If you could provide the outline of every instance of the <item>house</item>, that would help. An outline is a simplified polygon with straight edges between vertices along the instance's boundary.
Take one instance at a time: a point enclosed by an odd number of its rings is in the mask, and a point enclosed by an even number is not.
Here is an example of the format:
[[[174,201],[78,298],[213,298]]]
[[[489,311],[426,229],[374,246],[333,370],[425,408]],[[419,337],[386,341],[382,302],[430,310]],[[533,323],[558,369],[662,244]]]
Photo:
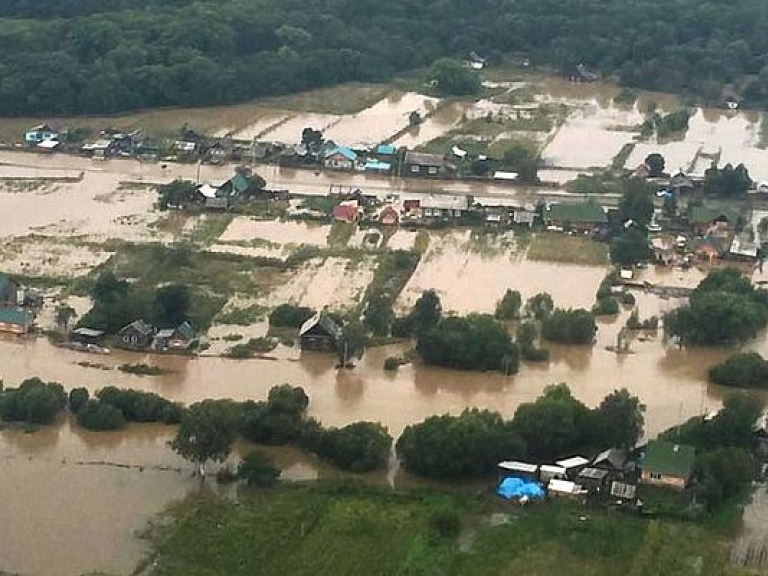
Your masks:
[[[702,206],[695,206],[691,208],[688,222],[693,233],[700,236],[711,236],[717,238],[727,238],[735,227],[738,215],[732,212],[732,211]]]
[[[590,492],[600,492],[606,485],[609,475],[609,471],[605,469],[592,467],[587,467],[580,471],[575,481]]]
[[[493,175],[493,179],[498,180],[511,181],[515,181],[518,177],[518,173],[509,171],[495,171]]]
[[[79,342],[83,344],[89,344],[96,345],[100,344],[101,338],[104,336],[105,332],[101,330],[98,330],[85,327],[81,327],[72,331],[69,336],[70,340],[75,342]]]
[[[399,222],[400,218],[400,214],[397,209],[390,205],[391,206],[385,206],[378,214],[377,218],[380,224],[386,226],[396,226]]]
[[[760,243],[753,238],[748,233],[744,233],[734,235],[732,242],[726,256],[730,259],[746,262],[754,263],[758,260]]]
[[[437,195],[431,194],[421,199],[419,205],[423,216],[427,218],[460,218],[469,208],[470,204],[470,200],[468,196],[451,195]]]
[[[548,464],[540,465],[539,474],[540,480],[545,484],[554,479],[566,480],[566,470],[561,467]]]
[[[95,158],[104,158],[112,154],[117,149],[117,145],[116,141],[110,138],[102,138],[91,142],[87,142],[80,148],[84,153]]]
[[[695,449],[691,446],[679,444],[658,440],[653,440],[648,443],[642,465],[641,483],[667,487],[680,490],[684,490],[691,478],[693,470],[695,455]]]
[[[575,479],[581,471],[583,469],[589,464],[589,460],[580,456],[575,456],[555,462],[558,467],[565,469],[566,477],[570,479]]]
[[[510,213],[509,209],[502,207],[488,207],[484,209],[485,215],[485,223],[491,225],[496,225],[507,224],[510,219]]]
[[[509,476],[513,476],[534,481],[537,477],[538,465],[519,461],[502,461],[497,464],[497,468],[502,475]]]
[[[204,206],[208,209],[226,210],[235,202],[243,197],[250,191],[251,183],[248,177],[249,172],[243,169],[238,169],[231,178],[218,185],[212,184],[206,184],[198,188],[198,192],[203,198]]]
[[[195,332],[190,323],[186,321],[175,328],[165,329],[159,331],[155,334],[152,347],[157,350],[187,350],[195,339]]]
[[[251,186],[251,182],[249,179],[250,171],[243,168],[241,168],[236,170],[234,175],[228,180],[223,183],[219,188],[219,196],[226,196],[230,201],[245,195],[249,190]]]
[[[0,273],[0,307],[4,308],[17,306],[21,304],[19,300],[20,286],[6,275]]]
[[[31,328],[33,317],[31,313],[25,310],[10,308],[0,308],[0,332],[15,334],[26,334]]]
[[[654,237],[651,241],[651,245],[654,255],[654,260],[658,263],[665,265],[669,265],[673,264],[676,258],[676,247],[675,243],[672,239],[663,237]]]
[[[176,140],[173,144],[173,150],[178,154],[185,156],[189,156],[194,154],[197,150],[198,145],[196,142],[187,140]]]
[[[453,167],[445,159],[443,155],[412,152],[408,151],[405,155],[403,162],[403,168],[401,172],[402,175],[423,176],[435,177],[444,175]]]
[[[544,213],[544,220],[546,225],[564,230],[569,229],[587,233],[596,231],[600,227],[606,225],[608,221],[604,210],[597,202],[591,200],[581,203],[564,203],[552,204]]]
[[[299,331],[300,344],[302,351],[334,351],[343,337],[343,329],[323,310],[314,315],[313,317],[304,322]]]
[[[336,146],[329,149],[323,154],[323,163],[326,168],[346,170],[351,170],[355,168],[357,163],[357,154],[351,149],[345,146]]]
[[[471,51],[469,54],[468,61],[470,67],[476,70],[481,70],[487,66],[487,59],[481,56],[475,51]]]
[[[147,347],[150,343],[154,332],[154,328],[143,320],[139,319],[124,327],[118,332],[119,344],[125,348],[134,349],[142,349]]]
[[[527,227],[532,228],[536,215],[535,210],[519,209],[515,209],[513,215],[513,221],[515,224],[529,226]]]
[[[25,143],[27,146],[34,147],[45,141],[59,141],[59,135],[57,131],[49,125],[44,123],[29,129],[25,132]]]
[[[672,191],[678,194],[683,194],[692,192],[694,190],[695,186],[694,180],[681,172],[677,172],[670,180],[669,186]]]
[[[617,475],[622,473],[628,469],[628,462],[627,453],[623,450],[616,448],[609,448],[596,456],[591,463],[591,467],[607,470],[610,474]]]
[[[332,214],[332,218],[337,221],[345,222],[351,224],[357,221],[359,213],[359,209],[356,202],[354,204],[348,203],[342,203],[333,207]]]
[[[229,152],[225,146],[221,142],[216,142],[209,147],[205,152],[205,159],[210,163],[216,165],[224,164],[229,154]]]
[[[376,154],[380,156],[389,157],[396,155],[396,147],[391,144],[380,144],[376,149]]]

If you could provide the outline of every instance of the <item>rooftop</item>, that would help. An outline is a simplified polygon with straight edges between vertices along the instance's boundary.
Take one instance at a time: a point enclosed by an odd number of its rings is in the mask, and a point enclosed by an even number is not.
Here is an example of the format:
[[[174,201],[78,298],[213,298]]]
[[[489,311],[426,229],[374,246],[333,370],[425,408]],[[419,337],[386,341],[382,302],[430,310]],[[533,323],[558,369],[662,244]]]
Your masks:
[[[24,310],[7,308],[0,308],[0,323],[17,324],[22,325],[31,323],[32,315],[28,312]]]
[[[516,461],[502,461],[497,464],[497,467],[503,470],[514,472],[520,472],[530,474],[535,474],[538,469],[538,465],[524,462]]]
[[[325,331],[336,339],[340,339],[343,335],[343,331],[334,320],[323,311],[322,310],[306,321],[304,323],[301,327],[299,332],[300,336],[306,333],[317,325],[320,325]]]
[[[691,446],[680,444],[676,444],[658,440],[653,440],[648,443],[645,456],[643,463],[643,470],[664,475],[682,477],[688,477],[691,473],[693,468],[695,456],[695,449]]]
[[[556,465],[566,469],[578,467],[587,465],[589,462],[589,460],[583,457],[579,456],[574,456],[556,462]]]
[[[434,195],[430,194],[430,195],[421,199],[420,204],[421,209],[422,208],[456,210],[466,210],[469,206],[469,200],[467,196],[453,195]]]
[[[405,164],[412,164],[426,166],[442,166],[446,163],[443,155],[425,153],[411,152],[410,151],[405,154],[405,158],[404,160]]]
[[[336,154],[340,154],[350,161],[357,161],[357,155],[351,148],[344,146],[337,146],[332,148],[331,148],[325,152],[324,157],[327,158]]]

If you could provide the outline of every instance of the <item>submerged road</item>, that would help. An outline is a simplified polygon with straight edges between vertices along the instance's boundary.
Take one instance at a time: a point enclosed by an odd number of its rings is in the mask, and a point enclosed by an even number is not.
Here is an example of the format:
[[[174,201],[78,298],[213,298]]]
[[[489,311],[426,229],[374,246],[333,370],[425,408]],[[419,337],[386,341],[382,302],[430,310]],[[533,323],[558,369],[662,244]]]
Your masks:
[[[327,170],[318,171],[256,164],[255,170],[267,181],[268,188],[289,190],[293,194],[318,196],[351,191],[358,188],[367,193],[383,197],[395,193],[403,197],[417,197],[427,195],[470,195],[479,201],[498,200],[502,203],[519,205],[534,204],[539,201],[556,202],[583,202],[587,196],[568,192],[563,189],[525,187],[493,180],[435,180],[424,178],[409,178]],[[99,161],[77,156],[61,154],[43,154],[18,151],[0,151],[0,177],[12,178],[16,168],[23,168],[23,178],[53,178],[59,175],[71,176],[73,171],[113,174],[125,180],[161,184],[179,178],[195,180],[202,183],[223,181],[231,176],[235,163],[216,166],[167,162],[147,163],[131,159],[114,159]],[[616,194],[592,195],[604,205],[616,205],[620,196]]]

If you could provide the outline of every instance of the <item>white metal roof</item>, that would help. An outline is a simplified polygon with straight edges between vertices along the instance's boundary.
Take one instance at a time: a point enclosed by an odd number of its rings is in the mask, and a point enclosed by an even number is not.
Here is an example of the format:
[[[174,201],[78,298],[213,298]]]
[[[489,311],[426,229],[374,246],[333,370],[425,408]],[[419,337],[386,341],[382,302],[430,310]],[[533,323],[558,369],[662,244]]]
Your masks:
[[[551,479],[547,487],[548,491],[553,492],[568,494],[576,494],[580,492],[580,487],[573,482],[565,480],[555,479]]]
[[[518,178],[518,173],[514,172],[502,171],[496,171],[493,176],[494,179],[503,180],[514,180]]]
[[[218,191],[217,188],[208,184],[205,184],[198,189],[200,193],[206,198],[215,198]]]
[[[562,467],[566,469],[573,468],[585,465],[589,463],[589,460],[583,457],[579,456],[575,456],[562,460],[556,462],[557,465]]]
[[[540,466],[540,470],[542,473],[557,474],[566,474],[566,469],[562,467],[548,464],[544,464]]]
[[[538,471],[538,465],[517,461],[503,461],[498,463],[498,468],[510,471],[527,473],[534,474]]]
[[[54,139],[47,139],[49,140],[44,140],[38,143],[37,146],[38,148],[47,149],[52,149],[58,146],[59,145],[59,141]]]

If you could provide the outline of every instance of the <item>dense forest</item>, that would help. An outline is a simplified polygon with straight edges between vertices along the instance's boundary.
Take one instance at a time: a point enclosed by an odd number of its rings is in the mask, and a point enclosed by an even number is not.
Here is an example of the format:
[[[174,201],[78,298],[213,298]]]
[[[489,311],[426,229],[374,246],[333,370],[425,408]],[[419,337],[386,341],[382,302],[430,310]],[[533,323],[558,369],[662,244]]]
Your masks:
[[[217,2],[167,0],[4,0],[0,7],[0,114],[9,115],[111,112],[146,107],[226,103],[354,80],[380,82],[401,71],[427,66],[442,56],[462,56],[473,50],[497,61],[508,54],[523,53],[534,63],[567,69],[581,62],[603,74],[617,76],[624,85],[692,94],[709,101],[720,100],[725,84],[738,83],[747,105],[768,105],[768,4],[760,0],[711,1],[685,0],[401,0],[374,2],[367,0],[221,0]]]

